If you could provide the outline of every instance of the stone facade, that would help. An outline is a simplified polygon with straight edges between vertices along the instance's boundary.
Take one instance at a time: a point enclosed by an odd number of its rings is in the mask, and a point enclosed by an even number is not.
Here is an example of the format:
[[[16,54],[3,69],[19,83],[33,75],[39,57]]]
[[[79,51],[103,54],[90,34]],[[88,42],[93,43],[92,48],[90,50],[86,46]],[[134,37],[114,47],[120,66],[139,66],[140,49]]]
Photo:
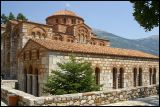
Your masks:
[[[126,88],[117,90],[107,91],[86,92],[87,93],[66,94],[62,95],[48,96],[36,97],[27,93],[25,93],[22,91],[17,90],[8,88],[9,87],[2,86],[1,91],[1,98],[6,104],[8,101],[8,94],[14,94],[18,96],[18,105],[21,106],[95,106],[107,104],[111,103],[115,103],[121,101],[132,100],[137,98],[141,98],[153,95],[155,95],[159,94],[159,85],[154,85],[150,86],[144,86],[133,88]]]
[[[111,90],[119,88],[124,88],[135,87],[134,84],[134,68],[138,69],[137,70],[137,75],[140,67],[142,70],[142,76],[141,81],[142,83],[138,85],[139,82],[138,77],[136,81],[137,86],[148,86],[154,83],[150,84],[150,74],[149,72],[150,68],[156,70],[156,77],[153,77],[156,79],[156,83],[153,84],[160,84],[159,83],[159,63],[158,59],[150,59],[138,58],[124,57],[112,56],[100,55],[80,54],[76,53],[76,58],[77,60],[82,59],[91,62],[93,68],[96,72],[97,67],[99,70],[99,80],[98,80],[100,84],[104,84],[101,90]],[[33,77],[36,69],[38,69],[38,84],[37,86],[33,85],[33,91],[36,86],[36,88],[40,96],[44,95],[44,93],[42,93],[42,88],[43,88],[48,76],[51,72],[51,70],[55,70],[58,69],[57,62],[61,62],[68,61],[70,55],[74,53],[56,52],[50,51],[46,49],[41,47],[37,44],[33,43],[29,43],[25,48],[23,51],[27,52],[27,51],[32,50],[33,54],[32,60],[28,60],[27,57],[25,62],[22,55],[19,60],[21,64],[20,66],[18,67],[23,69],[19,69],[19,76],[20,74],[19,80],[19,84],[20,90],[24,90],[24,85],[26,84],[23,77],[24,77],[25,73],[23,70],[25,68],[29,73],[29,69],[31,65],[33,69],[32,72]],[[116,74],[120,76],[120,69],[123,69],[123,81],[120,81],[118,77],[115,77],[115,79],[113,79],[113,68],[116,68],[118,73]],[[36,49],[40,51],[39,59],[36,59],[36,55],[34,55],[34,50],[36,53]],[[117,84],[122,84],[122,87],[118,87],[120,86]],[[37,84],[33,80],[32,83]],[[25,56],[30,56],[29,55],[29,54]],[[115,85],[113,82],[115,82],[116,81]]]

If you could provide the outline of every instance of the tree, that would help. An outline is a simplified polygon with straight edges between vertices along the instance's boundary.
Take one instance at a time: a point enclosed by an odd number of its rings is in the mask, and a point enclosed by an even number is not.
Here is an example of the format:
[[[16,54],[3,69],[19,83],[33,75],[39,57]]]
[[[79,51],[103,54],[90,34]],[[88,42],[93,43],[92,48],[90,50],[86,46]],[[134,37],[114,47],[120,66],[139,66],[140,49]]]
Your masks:
[[[84,61],[81,60],[81,61],[76,60],[74,56],[71,56],[69,61],[67,62],[61,63],[57,63],[60,69],[52,71],[47,80],[47,84],[46,82],[44,90],[45,93],[49,93],[53,95],[59,95],[64,94],[77,93],[93,91],[98,91],[102,85],[97,85],[94,76],[94,71],[91,66],[91,63]]]
[[[1,17],[1,24],[5,24],[8,20],[8,17],[4,14],[2,14]]]
[[[22,20],[27,21],[27,18],[21,13],[20,12],[17,16],[17,20]]]
[[[133,15],[134,16],[136,21],[141,25],[139,26],[145,27],[143,28],[147,31],[151,31],[154,27],[158,27],[159,25],[159,0],[154,0],[156,1],[129,1],[134,4],[133,6],[134,10]]]
[[[15,17],[11,11],[8,17],[9,20],[11,20],[15,19]]]

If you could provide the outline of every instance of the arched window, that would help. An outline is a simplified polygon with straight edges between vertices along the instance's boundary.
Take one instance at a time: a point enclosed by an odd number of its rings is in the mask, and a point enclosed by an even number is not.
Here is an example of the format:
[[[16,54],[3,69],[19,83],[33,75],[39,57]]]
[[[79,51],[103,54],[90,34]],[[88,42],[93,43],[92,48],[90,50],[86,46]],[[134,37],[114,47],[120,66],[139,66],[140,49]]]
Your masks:
[[[117,68],[114,67],[112,70],[113,76],[113,89],[116,89],[117,85],[117,78],[116,80],[117,76]]]
[[[66,18],[64,18],[63,21],[64,24],[66,24]]]
[[[152,83],[152,68],[149,68],[149,76],[150,86]]]
[[[27,69],[25,67],[24,72],[24,91],[27,92]]]
[[[138,79],[138,86],[142,86],[142,68],[139,68],[139,72]]]
[[[96,84],[99,85],[100,83],[100,70],[97,66],[95,69],[95,76]]]
[[[31,34],[35,39],[35,32],[32,32]]]
[[[41,34],[38,30],[37,34],[39,38],[41,38]]]
[[[58,19],[56,19],[56,23],[58,23]]]
[[[118,77],[118,88],[123,88],[123,87],[124,75],[123,77],[124,73],[124,69],[122,68],[120,68],[120,73]]]
[[[153,84],[156,84],[156,68],[154,68],[153,71]]]
[[[71,20],[72,24],[76,24],[76,20],[74,19]]]
[[[42,35],[45,40],[45,34],[43,33]]]
[[[133,71],[133,84],[135,88],[137,85],[137,68],[134,68]]]

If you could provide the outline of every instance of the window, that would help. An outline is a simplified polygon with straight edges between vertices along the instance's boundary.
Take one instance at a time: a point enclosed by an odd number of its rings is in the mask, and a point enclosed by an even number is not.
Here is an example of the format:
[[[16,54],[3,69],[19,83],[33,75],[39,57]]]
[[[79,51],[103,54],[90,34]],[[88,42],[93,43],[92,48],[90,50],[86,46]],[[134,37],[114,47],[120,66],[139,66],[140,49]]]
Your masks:
[[[76,20],[74,19],[72,19],[72,24],[76,24]]]
[[[118,76],[118,88],[123,88],[123,81],[124,77],[123,79],[124,72],[124,69],[122,68],[120,68],[120,74]]]
[[[64,18],[63,21],[64,24],[66,24],[66,18]]]
[[[152,83],[152,68],[149,68],[149,74],[150,86]]]
[[[138,79],[138,86],[142,86],[142,68],[139,68],[139,72]]]
[[[31,34],[35,39],[35,32],[32,32]]]
[[[42,35],[45,40],[45,34],[43,33]]]
[[[154,68],[153,71],[153,84],[156,84],[156,68]]]
[[[116,89],[117,85],[117,68],[114,67],[112,71],[113,73],[113,89]]]
[[[137,68],[134,68],[133,71],[133,84],[135,88],[137,84]]]
[[[40,36],[41,36],[41,34],[38,30],[37,35]]]
[[[56,19],[56,23],[58,23],[58,19]]]
[[[96,66],[95,72],[95,76],[96,84],[99,85],[100,85],[100,69],[97,67]]]

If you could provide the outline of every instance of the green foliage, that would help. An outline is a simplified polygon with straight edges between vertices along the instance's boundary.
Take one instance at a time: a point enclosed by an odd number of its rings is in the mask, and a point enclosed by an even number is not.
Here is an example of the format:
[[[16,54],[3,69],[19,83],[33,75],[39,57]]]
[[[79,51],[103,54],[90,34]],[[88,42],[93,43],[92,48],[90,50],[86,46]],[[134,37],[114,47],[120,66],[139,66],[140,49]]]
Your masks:
[[[18,21],[19,20],[22,20],[27,21],[27,18],[21,13],[20,12],[17,16]]]
[[[74,56],[70,56],[70,58],[68,62],[61,63],[57,63],[60,69],[52,71],[52,72],[49,76],[46,84],[45,85],[44,91],[45,93],[49,93],[53,95],[59,95],[64,94],[77,93],[93,91],[98,91],[102,85],[97,85],[95,79],[94,71],[91,66],[91,63],[82,60],[80,61],[76,60]]]
[[[7,22],[8,21],[8,17],[6,16],[4,15],[6,14],[2,14],[1,17],[1,25],[3,22],[3,24]]]
[[[15,18],[15,17],[11,11],[8,18],[10,20],[16,19]]]
[[[21,13],[18,14],[16,18],[15,17],[13,13],[11,11],[9,15],[10,16],[7,16],[4,14],[1,15],[1,24],[7,24],[5,23],[9,20],[13,20],[14,19],[27,21],[28,19]]]
[[[133,16],[134,16],[136,21],[141,25],[139,26],[145,27],[143,28],[147,31],[151,31],[154,27],[158,27],[159,25],[159,0],[154,0],[156,1],[132,1],[130,2],[134,4],[133,8],[134,6],[134,11]]]

